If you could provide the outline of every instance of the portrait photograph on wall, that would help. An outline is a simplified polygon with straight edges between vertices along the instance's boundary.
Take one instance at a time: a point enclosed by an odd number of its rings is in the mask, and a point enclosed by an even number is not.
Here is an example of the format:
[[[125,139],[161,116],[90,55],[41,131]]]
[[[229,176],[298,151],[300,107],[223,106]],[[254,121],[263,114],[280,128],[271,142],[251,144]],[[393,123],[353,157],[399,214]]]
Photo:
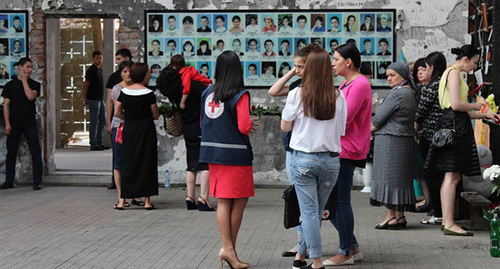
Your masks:
[[[293,67],[293,56],[300,49],[312,43],[317,43],[332,56],[336,47],[348,43],[355,44],[360,51],[364,69],[373,87],[388,87],[384,69],[395,60],[395,9],[359,10],[348,10],[336,9],[315,12],[283,10],[274,11],[264,10],[234,10],[223,12],[219,10],[173,11],[161,11],[151,10],[145,11],[146,62],[157,69],[166,67],[170,62],[170,57],[177,54],[184,55],[187,64],[194,66],[202,74],[213,79],[217,57],[226,50],[232,50],[241,58],[245,85],[251,88],[269,87]],[[338,76],[335,80],[336,85],[341,84],[342,78]],[[149,86],[154,87],[156,81],[152,79]],[[13,46],[12,42],[8,41],[7,46]]]
[[[4,86],[10,80],[19,74],[19,69],[16,63],[19,59],[28,55],[28,32],[27,11],[10,11],[0,10],[0,88]]]

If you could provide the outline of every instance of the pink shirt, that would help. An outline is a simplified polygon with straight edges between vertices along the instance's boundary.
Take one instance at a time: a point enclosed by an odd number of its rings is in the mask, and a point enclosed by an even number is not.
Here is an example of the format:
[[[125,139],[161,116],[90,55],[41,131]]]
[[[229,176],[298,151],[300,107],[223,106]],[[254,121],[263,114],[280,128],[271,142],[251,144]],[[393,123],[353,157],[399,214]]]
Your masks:
[[[347,118],[345,136],[341,137],[341,144],[342,150],[340,156],[342,158],[357,160],[361,160],[366,158],[369,151],[370,143],[370,131],[372,108],[372,95],[371,86],[368,80],[365,76],[361,75],[345,86],[344,85],[346,82],[341,83],[339,89],[341,89],[345,97],[347,104]]]

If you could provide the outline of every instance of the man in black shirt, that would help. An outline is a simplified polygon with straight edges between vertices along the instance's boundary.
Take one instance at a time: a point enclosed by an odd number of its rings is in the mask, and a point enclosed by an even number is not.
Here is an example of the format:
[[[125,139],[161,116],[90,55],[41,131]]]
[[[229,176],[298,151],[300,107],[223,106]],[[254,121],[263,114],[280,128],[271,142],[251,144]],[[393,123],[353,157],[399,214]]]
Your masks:
[[[35,99],[40,95],[40,84],[30,78],[33,67],[32,61],[25,57],[20,59],[18,63],[20,71],[18,76],[14,78],[5,85],[2,95],[4,98],[4,109],[5,131],[7,135],[6,179],[0,189],[14,188],[15,168],[17,153],[20,141],[21,134],[24,134],[32,157],[33,167],[33,190],[40,190],[43,170],[42,165],[41,150],[39,142],[36,121],[36,116]]]
[[[100,67],[103,62],[103,58],[102,54],[98,49],[92,53],[93,63],[86,71],[85,80],[82,93],[84,97],[84,103],[89,106],[90,114],[90,128],[89,132],[90,140],[91,150],[102,150],[107,148],[102,145],[102,133],[106,123],[106,117],[105,115],[106,111],[103,99],[104,87],[103,83],[102,70]]]
[[[106,130],[111,136],[111,123],[114,113],[113,108],[114,110],[113,102],[111,98],[111,93],[112,89],[115,85],[120,83],[122,80],[121,74],[121,70],[117,70],[109,77],[106,84],[107,92],[106,107],[107,115],[106,120],[107,118],[107,126]],[[130,50],[126,48],[123,48],[118,50],[115,54],[115,61],[118,66],[124,61],[132,60],[132,56]],[[107,189],[116,189],[115,181],[112,175],[111,184]]]

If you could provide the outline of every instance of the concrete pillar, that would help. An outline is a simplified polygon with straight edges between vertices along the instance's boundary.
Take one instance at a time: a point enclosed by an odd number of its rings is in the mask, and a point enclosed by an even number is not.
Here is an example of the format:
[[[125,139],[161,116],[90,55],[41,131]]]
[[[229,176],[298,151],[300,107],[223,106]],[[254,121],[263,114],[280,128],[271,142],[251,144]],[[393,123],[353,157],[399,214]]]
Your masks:
[[[46,108],[46,128],[45,132],[46,158],[46,165],[49,174],[55,172],[56,168],[54,159],[56,147],[60,147],[60,113],[61,109],[60,102],[61,96],[60,92],[61,88],[60,77],[60,39],[59,18],[46,18],[46,56],[46,77],[47,85]]]
[[[104,61],[102,66],[103,72],[103,76],[104,84],[106,84],[109,77],[114,71],[114,65],[115,41],[114,20],[116,19],[110,18],[104,18],[103,21],[103,49]],[[110,136],[104,131],[103,138],[103,143],[108,146],[111,146]],[[107,90],[105,90],[105,101],[107,97]]]

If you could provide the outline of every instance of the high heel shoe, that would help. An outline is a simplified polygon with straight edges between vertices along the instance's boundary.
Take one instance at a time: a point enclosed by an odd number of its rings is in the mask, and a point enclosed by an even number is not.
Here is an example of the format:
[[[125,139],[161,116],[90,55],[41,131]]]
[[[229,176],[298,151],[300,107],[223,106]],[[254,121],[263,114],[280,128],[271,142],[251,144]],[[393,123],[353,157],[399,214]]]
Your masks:
[[[215,211],[217,210],[213,207],[208,206],[208,204],[206,200],[201,196],[199,196],[199,200],[200,198],[203,202],[203,203],[199,201],[198,200],[198,205],[197,207],[199,211]]]
[[[395,217],[394,217],[390,219],[386,222],[382,224],[380,223],[375,226],[375,229],[388,229],[390,227],[389,222],[397,218]]]
[[[194,200],[195,199],[190,196],[188,196],[186,197],[190,199],[189,200],[185,200],[187,208],[187,210],[194,210],[198,209],[198,208]]]
[[[225,253],[224,254],[224,249],[221,248],[219,252],[219,257],[220,269],[224,268],[223,267],[223,261],[226,261],[232,269],[239,269],[248,268],[249,266],[249,264],[248,263],[244,263],[231,258]]]

